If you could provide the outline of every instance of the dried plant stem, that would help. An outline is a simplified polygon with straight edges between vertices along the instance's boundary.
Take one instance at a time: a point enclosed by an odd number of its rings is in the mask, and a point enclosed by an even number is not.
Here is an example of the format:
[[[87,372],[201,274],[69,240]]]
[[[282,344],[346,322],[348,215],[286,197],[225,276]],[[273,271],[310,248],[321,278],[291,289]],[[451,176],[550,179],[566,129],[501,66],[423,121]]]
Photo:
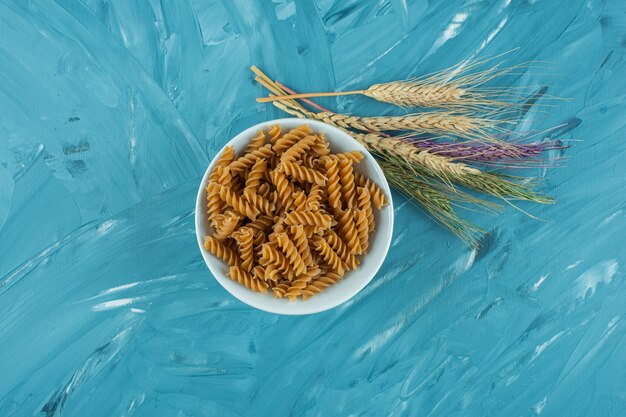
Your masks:
[[[478,247],[478,238],[484,231],[475,225],[460,218],[453,208],[450,198],[444,193],[431,186],[417,177],[411,172],[389,161],[384,160],[380,162],[381,166],[385,172],[386,177],[392,186],[406,196],[413,202],[425,209],[432,217],[471,247]]]
[[[458,176],[462,176],[468,174],[479,175],[481,172],[477,169],[464,164],[454,162],[449,158],[433,154],[398,138],[386,137],[371,133],[365,134],[348,131],[344,125],[335,123],[333,119],[328,117],[324,112],[320,113],[311,112],[305,109],[296,109],[283,105],[283,103],[274,102],[273,104],[284,111],[297,117],[304,118],[315,118],[340,128],[348,133],[368,149],[384,154],[388,154],[401,157],[410,162],[422,165],[428,168],[439,175],[445,177],[450,174]]]
[[[509,180],[505,177],[495,174],[485,173],[468,165],[456,162],[449,158],[436,158],[439,156],[420,149],[400,139],[379,136],[374,134],[364,134],[352,132],[340,126],[335,125],[348,133],[365,146],[369,150],[379,154],[398,157],[426,168],[425,174],[430,176],[439,177],[448,182],[453,182],[468,188],[488,194],[506,201],[510,198],[544,204],[553,204],[554,199],[536,193],[525,186]],[[313,118],[318,113],[310,112],[305,109],[297,110],[278,102],[272,102],[275,106],[292,115],[302,118]],[[319,119],[333,125],[332,120]]]
[[[497,140],[489,135],[488,129],[502,130],[497,126],[508,121],[500,121],[470,117],[449,112],[430,112],[400,116],[370,117],[359,117],[327,112],[322,112],[317,115],[317,119],[331,120],[335,125],[359,130],[380,132],[387,131],[410,131],[418,133],[430,133],[436,135],[452,135],[465,138],[469,138],[484,142],[496,142]]]
[[[485,88],[481,86],[497,77],[514,74],[517,69],[528,67],[527,63],[507,68],[502,68],[497,64],[483,71],[471,72],[481,65],[498,57],[482,61],[463,61],[451,67],[423,77],[407,80],[375,84],[366,89],[348,91],[304,93],[258,98],[257,102],[267,102],[322,97],[329,97],[351,95],[365,95],[380,101],[404,107],[434,107],[454,109],[481,109],[506,108],[511,106],[513,100],[517,98],[514,94],[510,94],[510,89],[500,88]],[[493,98],[500,95],[501,99]]]

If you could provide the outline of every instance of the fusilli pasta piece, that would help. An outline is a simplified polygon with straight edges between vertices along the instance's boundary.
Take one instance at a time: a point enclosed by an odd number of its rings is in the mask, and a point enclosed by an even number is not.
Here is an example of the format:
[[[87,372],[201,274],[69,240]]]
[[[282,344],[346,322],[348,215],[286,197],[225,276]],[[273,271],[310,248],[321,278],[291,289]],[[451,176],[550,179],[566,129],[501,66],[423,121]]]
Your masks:
[[[292,206],[293,200],[294,187],[292,183],[290,183],[285,174],[281,172],[277,169],[274,169],[271,174],[272,181],[277,191],[279,200],[281,203],[283,210],[287,210]]]
[[[321,156],[328,155],[330,152],[330,150],[327,143],[318,141],[317,142],[313,144],[310,148],[310,150],[311,154],[318,157]]]
[[[297,128],[291,130],[275,141],[272,148],[276,155],[280,155],[293,146],[305,137],[311,134],[312,132],[308,125],[304,125]]]
[[[292,162],[298,159],[308,150],[315,144],[315,136],[309,135],[301,139],[296,143],[292,146],[283,152],[281,156],[281,162]]]
[[[209,176],[209,181],[213,181],[216,182],[220,174],[216,171],[216,168],[228,166],[234,159],[235,154],[233,146],[226,146],[220,156],[216,162],[213,170]]]
[[[255,220],[259,214],[259,210],[242,197],[237,195],[228,188],[224,186],[220,186],[219,194],[221,199],[227,204],[234,208],[237,211],[252,220]]]
[[[265,267],[264,274],[264,279],[267,281],[272,281],[276,282],[280,276],[280,271],[272,264],[270,264]]]
[[[266,173],[267,169],[267,163],[265,159],[259,158],[254,164],[251,169],[246,180],[244,191],[244,196],[248,197],[248,196],[256,194],[261,183],[261,181],[264,177]]]
[[[294,193],[293,198],[293,209],[296,210],[305,210],[306,208],[307,197],[304,191],[298,191]]]
[[[349,160],[353,163],[357,163],[361,162],[364,158],[364,156],[360,151],[356,150],[354,151],[344,152],[342,153],[338,153],[332,156],[340,159],[344,158]]]
[[[253,291],[262,293],[267,294],[269,285],[263,280],[253,277],[253,275],[243,269],[239,266],[231,266],[229,271],[229,275],[232,280],[236,281],[240,284],[245,286]]]
[[[355,180],[353,171],[352,162],[347,159],[343,158],[339,160],[339,176],[341,187],[341,195],[345,204],[345,208],[350,208],[353,206],[355,195]]]
[[[301,274],[306,268],[306,266],[302,259],[302,258],[293,241],[288,237],[287,233],[282,232],[277,237],[277,241],[279,246],[282,250],[290,264],[293,269],[294,273],[297,275]]]
[[[271,191],[270,187],[268,183],[264,183],[260,185],[258,189],[258,194],[264,197],[269,199],[270,197]]]
[[[268,267],[273,266],[280,271],[285,272],[291,269],[290,264],[285,255],[280,251],[268,244],[263,244],[262,246],[260,260],[261,265]]]
[[[302,290],[307,286],[307,284],[320,275],[320,269],[316,266],[311,266],[304,272],[294,279],[290,286],[284,295],[292,301],[294,301],[302,294]]]
[[[265,215],[259,215],[255,220],[247,224],[246,227],[247,227],[260,232],[264,232],[268,230],[272,227],[275,222],[271,216]]]
[[[303,211],[293,211],[286,215],[285,222],[288,225],[305,225],[320,226],[326,228],[330,228],[333,224],[333,218],[329,215],[321,212]]]
[[[333,158],[326,161],[325,165],[327,180],[327,184],[326,189],[328,196],[328,203],[333,210],[337,210],[341,209],[341,189],[339,176],[338,159]]]
[[[368,223],[368,228],[369,232],[373,231],[375,227],[375,221],[369,191],[364,187],[358,187],[356,192],[357,198],[357,207],[360,209],[365,211]]]
[[[338,212],[338,222],[339,236],[340,236],[348,248],[350,253],[353,254],[357,253],[360,247],[358,234],[355,227],[353,214],[351,210],[346,210]]]
[[[350,253],[349,249],[340,237],[332,230],[326,230],[324,237],[331,247],[339,256],[347,267],[347,269],[354,269],[358,266],[359,262],[355,255]]]
[[[346,268],[345,265],[338,255],[323,238],[318,237],[313,240],[314,246],[317,251],[322,257],[326,264],[332,268],[338,275],[343,276]]]
[[[359,173],[355,173],[355,181],[358,186],[366,188],[370,194],[371,200],[373,204],[376,209],[380,209],[388,204],[387,198],[384,193],[379,187],[379,186],[372,181],[370,179]]]
[[[215,221],[217,215],[221,212],[222,206],[222,201],[219,194],[219,186],[216,182],[210,181],[206,189],[207,195],[207,215],[208,219],[213,226],[217,225]]]
[[[304,231],[307,238],[311,238],[315,235],[323,235],[325,231],[330,229],[328,229],[322,226],[317,226],[305,225],[307,226],[303,226]]]
[[[229,166],[232,173],[238,173],[243,172],[251,168],[257,160],[261,158],[266,159],[270,158],[274,153],[271,148],[271,144],[267,144],[255,150],[240,157],[231,163]]]
[[[369,229],[368,225],[367,216],[365,210],[354,210],[354,217],[355,227],[358,235],[359,249],[354,253],[359,254],[366,253],[369,245],[368,237],[369,233]]]
[[[302,225],[290,226],[290,236],[297,249],[301,256],[302,260],[306,266],[312,265],[312,255],[310,251],[309,246],[308,240]]]
[[[270,128],[270,129],[268,133],[269,139],[270,144],[274,145],[279,138],[281,137],[282,133],[281,127],[279,125],[275,125]]]
[[[259,194],[249,194],[244,196],[244,197],[252,206],[256,208],[262,213],[267,215],[271,215],[275,209],[275,204],[274,204]]]
[[[302,157],[302,163],[305,167],[313,169],[317,169],[319,159],[314,155],[307,153],[305,153]]]
[[[334,272],[330,271],[317,278],[312,281],[301,291],[303,300],[305,301],[309,298],[319,293],[331,285],[336,283],[343,277]]]
[[[275,298],[283,298],[290,287],[290,285],[289,281],[284,281],[282,282],[281,282],[277,285],[273,287],[272,288],[274,295]]]
[[[207,236],[205,240],[204,245],[205,249],[209,252],[225,261],[229,266],[234,266],[239,264],[239,258],[235,252],[213,236]]]
[[[313,169],[302,166],[294,162],[284,161],[279,164],[279,169],[287,175],[298,181],[305,182],[313,183],[322,186],[326,185],[326,177],[319,172]]]
[[[319,211],[321,208],[321,204],[323,197],[324,193],[324,189],[320,186],[315,183],[311,188],[306,200],[306,207],[301,210]]]
[[[244,227],[240,229],[240,230],[233,234],[233,238],[237,241],[238,244],[240,257],[242,261],[241,265],[246,271],[251,272],[253,267],[254,260],[253,245],[254,234],[253,234],[252,230]]]
[[[219,240],[224,240],[229,237],[229,235],[235,231],[242,217],[239,214],[232,211],[229,211],[223,214],[225,215],[220,220],[220,222],[216,225],[215,230],[214,237]]]
[[[259,130],[256,136],[252,138],[250,142],[247,145],[245,149],[244,153],[249,153],[261,147],[265,144],[266,140],[266,136],[264,132],[261,130]]]

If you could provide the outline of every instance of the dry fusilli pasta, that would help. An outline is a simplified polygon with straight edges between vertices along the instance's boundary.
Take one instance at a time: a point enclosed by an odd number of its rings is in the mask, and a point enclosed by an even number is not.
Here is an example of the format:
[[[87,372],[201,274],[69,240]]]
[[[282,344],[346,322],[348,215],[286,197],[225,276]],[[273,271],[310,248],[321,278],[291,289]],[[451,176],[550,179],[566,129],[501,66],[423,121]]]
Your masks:
[[[358,254],[365,253],[369,245],[369,234],[375,227],[374,206],[378,209],[387,204],[386,196],[375,183],[353,169],[353,165],[363,160],[363,153],[355,151],[332,154],[325,136],[314,132],[306,124],[284,133],[278,124],[267,131],[258,131],[242,153],[237,157],[233,147],[227,146],[218,158],[206,184],[207,216],[213,231],[204,242],[205,249],[228,264],[230,278],[253,291],[267,293],[271,290],[274,297],[305,300],[341,280],[345,272],[357,268],[359,264]]]

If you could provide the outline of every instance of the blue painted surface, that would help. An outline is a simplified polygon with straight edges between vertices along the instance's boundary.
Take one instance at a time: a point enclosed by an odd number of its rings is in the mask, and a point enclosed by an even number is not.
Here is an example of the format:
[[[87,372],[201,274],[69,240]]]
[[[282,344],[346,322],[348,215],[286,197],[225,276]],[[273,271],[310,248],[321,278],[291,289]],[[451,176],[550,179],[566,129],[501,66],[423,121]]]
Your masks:
[[[626,260],[626,142],[625,138],[626,12],[623,1],[360,1],[160,1],[50,1],[2,1],[0,13],[0,416],[332,416],[624,416],[626,401],[626,284],[623,271]],[[209,159],[233,134],[254,123],[283,115],[253,100],[262,93],[247,69],[252,62],[300,91],[363,87],[372,83],[428,73],[467,58],[493,56],[517,47],[508,62],[542,61],[542,70],[526,71],[500,82],[533,90],[547,85],[549,94],[572,99],[556,107],[528,112],[524,127],[539,130],[566,123],[554,136],[574,143],[561,167],[532,173],[546,178],[543,189],[560,201],[553,207],[522,206],[546,221],[537,221],[511,209],[498,218],[467,214],[492,232],[480,251],[472,252],[398,196],[394,244],[381,272],[361,294],[338,309],[308,317],[282,317],[255,311],[233,299],[209,275],[196,248],[192,213],[196,187]],[[321,101],[340,110],[376,113],[390,109],[361,97]]]

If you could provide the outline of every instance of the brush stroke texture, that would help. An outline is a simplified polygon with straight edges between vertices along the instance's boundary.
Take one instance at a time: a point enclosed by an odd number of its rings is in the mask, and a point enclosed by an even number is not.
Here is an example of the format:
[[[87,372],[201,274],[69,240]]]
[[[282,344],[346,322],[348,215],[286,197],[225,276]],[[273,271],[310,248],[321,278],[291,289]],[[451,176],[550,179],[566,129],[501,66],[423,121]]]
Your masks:
[[[330,416],[621,416],[626,402],[625,246],[626,224],[626,89],[626,16],[619,0],[528,1],[278,0],[88,1],[6,1],[0,4],[0,416]],[[192,213],[197,183],[209,160],[233,134],[254,123],[281,115],[276,109],[253,102],[262,92],[247,69],[253,63],[299,90],[363,88],[371,83],[429,73],[470,57],[493,56],[518,47],[508,62],[542,61],[541,69],[520,72],[497,83],[571,99],[549,108],[532,107],[523,117],[523,130],[563,126],[544,136],[576,145],[564,152],[551,150],[550,158],[565,156],[565,166],[533,172],[545,180],[541,187],[560,201],[556,207],[521,206],[544,221],[534,220],[513,209],[498,218],[466,213],[490,231],[479,251],[470,251],[398,195],[393,247],[380,273],[360,295],[334,310],[308,317],[281,317],[253,310],[229,296],[209,275],[196,248]],[[360,96],[320,101],[339,110],[362,109],[362,113],[391,112],[390,108]]]

